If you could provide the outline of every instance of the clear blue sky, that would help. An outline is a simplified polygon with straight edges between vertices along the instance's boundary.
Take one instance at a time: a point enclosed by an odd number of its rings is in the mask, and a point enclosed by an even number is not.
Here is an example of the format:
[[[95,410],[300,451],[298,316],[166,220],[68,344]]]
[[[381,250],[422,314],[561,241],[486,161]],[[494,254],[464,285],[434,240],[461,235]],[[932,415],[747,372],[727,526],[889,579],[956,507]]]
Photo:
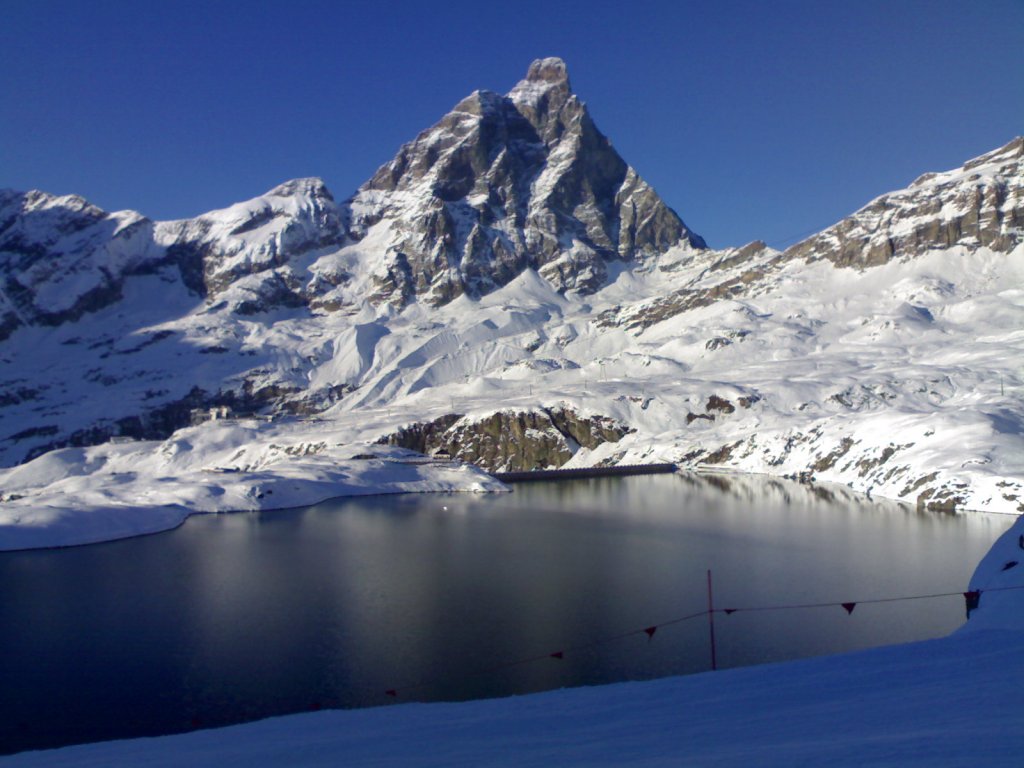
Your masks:
[[[292,177],[321,176],[339,199],[347,197],[400,147],[476,88],[508,92],[536,57],[559,55],[567,61],[574,89],[621,153],[711,246],[739,245],[757,237],[777,246],[829,225],[881,193],[904,186],[924,171],[948,169],[1024,133],[1024,0],[743,2],[553,2],[305,2],[217,1],[135,2],[12,0],[3,4],[0,26],[0,187],[80,194],[106,209],[134,208],[157,220],[190,216],[255,196]]]

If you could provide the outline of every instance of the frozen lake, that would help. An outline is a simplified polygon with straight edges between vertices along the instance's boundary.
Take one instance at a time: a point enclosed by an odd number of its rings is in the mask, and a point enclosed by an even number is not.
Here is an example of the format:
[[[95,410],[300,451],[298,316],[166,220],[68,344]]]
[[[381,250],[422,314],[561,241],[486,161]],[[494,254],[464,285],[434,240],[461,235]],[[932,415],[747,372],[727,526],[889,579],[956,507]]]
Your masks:
[[[466,699],[704,671],[710,663],[707,617],[669,623],[707,608],[707,569],[713,570],[716,608],[754,608],[828,602],[828,607],[715,614],[718,668],[767,662],[938,636],[954,630],[964,619],[963,596],[859,604],[850,615],[838,603],[963,591],[976,563],[1013,520],[1011,516],[927,513],[843,493],[764,478],[660,476],[518,484],[511,495],[410,495],[346,499],[297,510],[194,517],[173,533],[71,549],[0,553],[0,753],[87,741],[175,732],[324,707],[374,706],[403,701]],[[659,625],[653,637],[633,631]]]

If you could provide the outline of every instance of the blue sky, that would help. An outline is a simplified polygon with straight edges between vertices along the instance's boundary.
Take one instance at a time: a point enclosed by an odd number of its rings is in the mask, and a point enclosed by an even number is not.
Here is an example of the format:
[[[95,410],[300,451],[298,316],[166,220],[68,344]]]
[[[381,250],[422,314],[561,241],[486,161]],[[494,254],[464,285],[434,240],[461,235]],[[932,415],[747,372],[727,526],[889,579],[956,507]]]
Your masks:
[[[475,88],[508,92],[535,58],[557,54],[567,61],[574,89],[621,153],[711,246],[738,245],[759,237],[778,247],[830,224],[881,193],[904,186],[923,172],[951,168],[1024,132],[1024,0],[888,2],[544,2],[196,2],[34,2],[6,2],[0,32],[0,187],[80,194],[106,209],[134,208],[156,219],[187,217],[254,196],[291,177],[322,176],[339,200],[348,196],[399,148]]]

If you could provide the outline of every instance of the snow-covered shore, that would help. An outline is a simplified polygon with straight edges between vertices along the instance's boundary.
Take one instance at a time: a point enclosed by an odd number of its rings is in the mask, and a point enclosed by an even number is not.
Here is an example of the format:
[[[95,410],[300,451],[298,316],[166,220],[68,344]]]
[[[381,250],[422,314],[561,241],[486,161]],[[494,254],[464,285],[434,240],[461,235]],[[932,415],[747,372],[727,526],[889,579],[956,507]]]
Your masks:
[[[209,423],[179,432],[164,442],[110,443],[98,446],[55,450],[27,464],[0,471],[0,486],[6,495],[0,509],[0,551],[85,544],[159,532],[177,527],[191,514],[278,509],[308,505],[334,497],[392,493],[449,491],[494,492],[508,490],[500,483],[474,467],[456,462],[434,461],[398,447],[341,443],[329,429],[301,430],[252,420]]]
[[[319,712],[182,735],[77,746],[53,751],[29,752],[0,759],[9,768],[109,766],[442,766],[463,765],[486,766],[782,766],[811,765],[858,766],[1019,766],[1024,752],[1024,725],[1018,695],[1024,683],[1024,589],[1005,589],[1024,584],[1023,570],[1005,565],[1024,554],[1017,543],[1024,530],[1024,517],[998,540],[976,571],[970,588],[982,590],[980,605],[964,628],[946,638],[849,654],[645,682],[563,690],[529,696],[454,704],[411,704],[360,710]]]

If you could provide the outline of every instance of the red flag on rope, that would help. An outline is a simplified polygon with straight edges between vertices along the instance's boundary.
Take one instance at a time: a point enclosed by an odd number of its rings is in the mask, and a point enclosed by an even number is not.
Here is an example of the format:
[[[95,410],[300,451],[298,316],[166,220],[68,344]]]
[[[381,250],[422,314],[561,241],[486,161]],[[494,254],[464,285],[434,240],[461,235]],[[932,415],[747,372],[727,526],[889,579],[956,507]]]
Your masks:
[[[981,591],[979,590],[973,590],[962,593],[965,599],[967,613],[969,617],[971,611],[977,608],[979,604]]]
[[[389,696],[390,697],[397,697],[397,690],[393,689],[389,689],[385,691],[385,695]]]
[[[563,651],[560,651],[549,654],[550,658],[562,660],[564,657],[564,653]]]
[[[651,640],[657,630],[657,626],[650,626],[643,630],[647,635]]]
[[[856,606],[856,602],[844,602],[840,605],[847,611],[848,615],[851,614]]]
[[[724,609],[725,615],[729,615],[737,611],[739,609],[730,608],[728,609]]]

